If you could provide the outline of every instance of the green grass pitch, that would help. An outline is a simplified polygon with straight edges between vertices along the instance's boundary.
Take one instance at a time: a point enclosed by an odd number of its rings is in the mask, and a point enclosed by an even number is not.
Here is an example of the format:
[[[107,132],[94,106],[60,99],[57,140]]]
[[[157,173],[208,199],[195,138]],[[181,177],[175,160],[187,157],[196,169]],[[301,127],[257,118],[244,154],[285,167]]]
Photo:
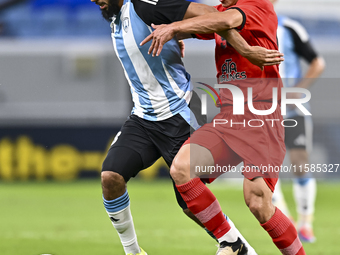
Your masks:
[[[38,255],[42,254],[63,255],[124,255],[117,235],[104,211],[99,180],[94,181],[83,181],[68,183],[37,183],[33,182],[21,183],[0,183],[0,255]],[[205,232],[183,214],[176,203],[172,189],[172,183],[168,180],[147,182],[135,180],[129,183],[129,192],[131,200],[131,208],[140,245],[146,250],[149,255],[204,255],[215,254],[216,250],[215,243]],[[339,211],[340,183],[332,183],[320,182],[318,186],[315,220],[315,233],[318,240],[313,244],[305,244],[306,253],[309,255],[340,254],[340,226]],[[280,254],[271,241],[267,233],[262,229],[243,202],[242,188],[221,181],[218,183],[209,185],[219,200],[224,211],[229,215],[236,225],[260,255]],[[283,188],[291,209],[294,205],[291,190],[291,184],[283,184]]]

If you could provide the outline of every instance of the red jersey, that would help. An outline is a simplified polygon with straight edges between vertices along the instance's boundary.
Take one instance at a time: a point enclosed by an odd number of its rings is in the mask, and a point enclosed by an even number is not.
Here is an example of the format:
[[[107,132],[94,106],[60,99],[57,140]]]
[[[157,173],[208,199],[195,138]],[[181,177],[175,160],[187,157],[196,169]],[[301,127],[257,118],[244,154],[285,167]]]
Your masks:
[[[266,66],[263,71],[258,67],[250,63],[247,59],[243,57],[222,37],[217,34],[201,34],[196,37],[202,39],[216,39],[215,57],[218,83],[226,83],[235,85],[242,89],[246,103],[247,99],[247,88],[252,86],[253,92],[253,101],[265,101],[272,102],[273,95],[272,90],[273,87],[281,88],[282,84],[279,74],[278,66]],[[278,20],[272,4],[267,0],[239,0],[236,5],[232,6],[227,9],[238,9],[243,16],[243,23],[238,29],[241,36],[247,41],[250,46],[261,46],[270,49],[278,50],[276,35]],[[231,92],[227,89],[220,89],[220,94],[223,105],[228,104],[232,104],[232,97]],[[221,5],[215,6],[218,11],[222,12],[228,10]],[[280,98],[280,91],[278,91],[278,101]]]

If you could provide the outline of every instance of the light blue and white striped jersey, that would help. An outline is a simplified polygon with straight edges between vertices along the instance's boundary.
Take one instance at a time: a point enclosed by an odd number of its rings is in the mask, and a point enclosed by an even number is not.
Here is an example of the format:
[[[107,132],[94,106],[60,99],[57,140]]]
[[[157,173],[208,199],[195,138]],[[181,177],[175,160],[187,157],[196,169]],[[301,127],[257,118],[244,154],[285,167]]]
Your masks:
[[[303,76],[300,61],[301,56],[298,55],[297,50],[297,46],[293,38],[292,30],[302,43],[306,43],[309,42],[309,36],[305,29],[297,22],[286,17],[282,16],[278,16],[278,28],[277,32],[279,51],[284,54],[284,61],[280,65],[279,69],[282,80],[285,87],[294,87],[301,80]],[[292,109],[287,109],[287,114],[285,118],[296,116],[301,116],[305,115],[297,108]],[[310,109],[309,102],[303,105],[308,109]]]
[[[130,86],[134,105],[132,113],[144,119],[152,121],[158,121],[167,119],[179,113],[190,123],[190,111],[188,106],[192,93],[192,89],[190,81],[190,76],[186,71],[182,62],[180,49],[177,40],[173,39],[165,44],[160,56],[153,57],[147,53],[151,43],[150,42],[140,47],[140,43],[152,32],[152,28],[146,24],[136,13],[133,3],[129,0],[125,0],[119,14],[111,23],[113,44],[117,55],[124,69],[126,77]],[[196,129],[198,122],[190,124]],[[153,5],[158,1],[153,0]],[[195,122],[192,118],[191,122]]]

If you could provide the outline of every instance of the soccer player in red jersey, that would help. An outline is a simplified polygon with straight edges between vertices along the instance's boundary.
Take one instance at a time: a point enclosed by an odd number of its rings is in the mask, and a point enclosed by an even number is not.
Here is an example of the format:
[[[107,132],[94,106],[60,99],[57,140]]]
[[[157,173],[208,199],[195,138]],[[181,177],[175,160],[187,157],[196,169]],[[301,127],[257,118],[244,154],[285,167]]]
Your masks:
[[[216,237],[219,241],[220,247],[216,255],[241,254],[247,254],[246,249],[223,216],[220,206],[215,196],[198,178],[200,173],[195,172],[196,166],[235,166],[243,161],[244,166],[252,171],[243,171],[244,181],[243,186],[245,201],[251,211],[271,237],[274,243],[283,254],[290,255],[303,255],[305,252],[293,224],[278,208],[274,207],[271,201],[272,195],[278,176],[278,171],[268,172],[263,171],[263,166],[280,167],[285,156],[284,128],[281,124],[283,119],[279,107],[272,111],[272,105],[280,104],[281,94],[273,96],[273,89],[279,91],[282,87],[278,66],[267,66],[261,69],[255,66],[242,56],[221,36],[228,29],[237,28],[245,40],[252,46],[261,46],[270,49],[277,50],[276,32],[277,28],[277,17],[271,3],[267,0],[220,0],[221,4],[216,6],[217,12],[173,23],[169,25],[153,26],[157,29],[141,43],[154,39],[148,52],[158,56],[164,43],[178,33],[193,34],[202,39],[215,39],[216,43],[215,55],[218,81],[223,87],[223,83],[236,86],[247,96],[248,88],[252,88],[252,94],[246,98],[244,106],[244,114],[238,115],[233,115],[233,98],[230,89],[220,89],[221,111],[214,119],[212,123],[207,124],[195,132],[180,150],[173,162],[170,173],[188,207],[195,215]],[[270,114],[262,115],[254,114],[251,105],[258,110],[268,110]],[[250,124],[254,119],[262,124],[257,126]]]

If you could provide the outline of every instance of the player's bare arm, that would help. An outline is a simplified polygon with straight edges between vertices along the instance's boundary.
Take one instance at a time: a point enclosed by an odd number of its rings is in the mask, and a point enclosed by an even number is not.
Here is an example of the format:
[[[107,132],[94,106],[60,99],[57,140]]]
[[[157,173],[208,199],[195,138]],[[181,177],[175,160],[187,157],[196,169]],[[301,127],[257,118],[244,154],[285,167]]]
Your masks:
[[[183,19],[185,20],[186,19],[193,18],[195,17],[204,15],[209,13],[218,12],[213,6],[210,6],[203,4],[192,2],[189,6],[185,14]],[[177,36],[178,40],[186,39],[188,38],[192,38],[192,37],[190,33],[186,33],[180,32],[181,33],[177,33]]]
[[[257,66],[262,69],[265,66],[273,65],[277,65],[284,61],[283,54],[276,50],[271,50],[258,46],[250,46],[238,32],[234,29],[229,29],[231,30],[226,30],[219,33],[222,37],[226,39],[241,55],[249,60],[253,64]],[[190,34],[184,34],[180,33],[176,35],[178,39],[182,57],[184,57],[185,47],[183,39],[192,38]]]
[[[185,20],[187,19],[196,17],[215,12],[218,12],[213,6],[192,2],[188,7],[183,19]]]
[[[235,50],[237,50],[241,55],[249,60],[253,64],[263,69],[263,66],[277,65],[284,61],[283,54],[276,50],[271,50],[258,46],[250,46],[238,32],[234,29],[225,30],[223,31],[217,33],[227,40],[229,44],[231,44]]]
[[[237,10],[233,9],[222,12],[218,12],[215,8],[211,9],[211,12],[206,14],[204,12],[197,10],[196,5],[190,4],[187,11],[187,12],[191,13],[186,17],[196,16],[194,17],[185,19],[186,15],[184,16],[184,20],[172,23],[168,25],[161,25],[157,26],[153,25],[151,26],[156,30],[142,41],[141,45],[143,45],[149,41],[153,40],[152,41],[149,51],[149,53],[153,52],[153,56],[159,55],[165,43],[173,38],[177,33],[194,34],[198,34],[213,33],[218,32],[235,27],[242,25],[243,18],[242,14]],[[206,8],[205,11],[209,11]]]
[[[312,85],[321,75],[325,68],[325,61],[322,56],[317,56],[319,57],[314,58],[310,64],[308,69],[307,69],[306,73],[303,78],[295,87],[309,89]],[[287,98],[292,99],[297,98],[301,98],[301,93],[287,93]],[[294,105],[290,106],[293,107],[297,107]]]
[[[153,54],[155,56],[160,54],[164,44],[178,34],[181,39],[190,38],[192,33],[208,33],[216,31],[220,35],[226,39],[242,56],[246,58],[252,63],[262,68],[267,65],[275,65],[279,64],[283,61],[282,54],[275,50],[270,50],[256,46],[249,46],[248,44],[238,32],[233,29],[222,29],[225,28],[230,28],[232,25],[236,27],[242,24],[243,20],[243,16],[239,11],[234,9],[228,10],[222,13],[217,11],[214,7],[208,6],[201,4],[191,3],[189,7],[183,21],[175,22],[168,25],[151,25],[155,30],[154,32],[144,39],[141,45],[143,45],[149,41],[153,40],[149,50],[149,54]],[[222,22],[220,18],[230,14],[231,22]],[[208,25],[204,26],[201,24],[207,21],[208,18],[212,21],[207,23]],[[213,15],[218,15],[219,19],[214,19]],[[213,27],[215,23],[218,23],[217,29]],[[196,23],[197,19],[201,22]],[[194,28],[190,28],[191,25]]]
[[[298,87],[308,89],[309,89],[311,85],[315,82],[316,79],[320,77],[325,68],[325,62],[323,58],[324,57],[319,56],[315,58],[314,58],[310,64],[308,69],[306,72],[304,78],[295,86]]]

